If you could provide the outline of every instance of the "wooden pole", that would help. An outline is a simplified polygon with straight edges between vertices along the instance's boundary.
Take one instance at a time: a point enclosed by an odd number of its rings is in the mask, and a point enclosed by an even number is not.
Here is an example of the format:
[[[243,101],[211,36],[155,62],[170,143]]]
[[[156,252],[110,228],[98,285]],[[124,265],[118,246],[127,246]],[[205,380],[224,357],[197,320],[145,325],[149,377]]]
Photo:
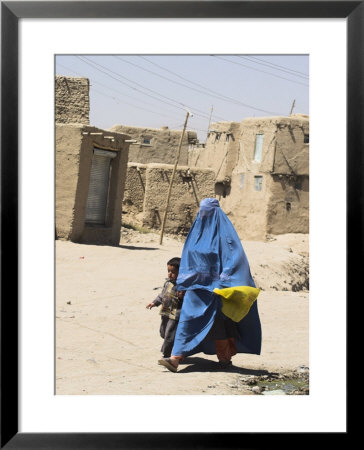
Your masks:
[[[206,139],[205,143],[206,142],[207,142],[208,135],[210,128],[211,121],[213,109],[213,105],[212,105],[210,114],[208,127]]]
[[[160,238],[160,245],[162,244],[163,236],[166,220],[169,203],[170,199],[171,193],[174,177],[178,163],[180,155],[180,152],[184,135],[187,124],[188,118],[190,113],[187,111],[186,117],[185,121],[184,126],[180,140],[178,149],[174,166],[171,177],[167,198],[165,210],[162,223]]]
[[[295,99],[294,99],[290,112],[289,116],[291,116],[295,105]]]

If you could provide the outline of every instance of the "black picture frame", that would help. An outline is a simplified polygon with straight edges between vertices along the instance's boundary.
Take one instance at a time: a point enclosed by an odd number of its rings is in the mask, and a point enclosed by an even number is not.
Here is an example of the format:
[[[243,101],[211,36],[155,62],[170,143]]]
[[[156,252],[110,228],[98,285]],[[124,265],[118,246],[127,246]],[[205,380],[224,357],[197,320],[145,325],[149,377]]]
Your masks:
[[[109,433],[18,433],[18,427],[18,341],[18,253],[19,249],[18,232],[18,57],[18,21],[22,18],[179,18],[347,18],[347,198],[347,298],[351,297],[349,289],[357,284],[363,273],[363,209],[363,175],[364,61],[364,1],[255,1],[98,1],[88,2],[87,9],[84,2],[40,1],[1,2],[1,448],[12,449],[78,449],[197,448],[261,448],[264,439],[268,448],[272,438],[279,438],[280,446],[285,446],[288,441],[297,437],[295,433]],[[300,435],[300,443],[312,443],[310,433]],[[336,433],[335,440],[349,435],[349,427],[346,433]],[[353,257],[359,252],[359,259]],[[316,434],[314,443],[318,443]]]

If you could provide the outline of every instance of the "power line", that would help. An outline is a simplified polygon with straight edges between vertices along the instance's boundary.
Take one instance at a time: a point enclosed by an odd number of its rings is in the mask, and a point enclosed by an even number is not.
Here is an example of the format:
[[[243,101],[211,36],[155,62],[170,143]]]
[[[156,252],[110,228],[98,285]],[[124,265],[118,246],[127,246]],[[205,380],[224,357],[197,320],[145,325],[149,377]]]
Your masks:
[[[187,79],[176,73],[152,61],[151,61],[143,56],[139,55],[138,56],[151,64],[169,73],[190,83],[202,88],[206,90],[214,93],[216,91],[213,91],[197,83]],[[222,96],[224,95],[220,94],[218,95],[222,95]]]
[[[275,115],[280,113],[264,110],[247,104],[240,101],[216,92],[208,88],[206,88],[181,76],[155,63],[150,61],[147,58],[143,57],[142,58],[151,63],[182,79],[192,84],[194,84],[212,93],[213,94],[208,94],[204,92],[197,90],[199,92],[205,95],[209,95],[211,98],[211,95],[216,98],[220,100],[228,102],[233,104],[242,106],[259,111],[266,113]],[[196,89],[183,85],[190,89],[196,90]],[[175,83],[180,84],[172,80],[168,80]],[[216,114],[213,116],[217,118]],[[221,119],[224,120],[226,119]]]
[[[167,79],[172,82],[179,84],[188,88],[188,89],[192,89],[205,95],[212,95],[220,100],[226,101],[233,104],[247,106],[253,109],[256,109],[265,112],[270,113],[272,112],[262,110],[247,104],[243,103],[236,99],[234,99],[218,92],[205,87],[197,83],[187,79],[172,71],[163,67],[155,62],[150,61],[144,57],[139,55],[139,57],[167,72],[172,74],[177,77],[208,91],[210,93],[205,93],[185,85],[176,82],[165,77],[162,77]],[[225,121],[226,119],[222,118],[218,116],[214,115],[214,118],[220,119]]]
[[[145,111],[161,115],[178,120],[178,118],[176,117],[150,110],[124,101],[126,100],[118,98],[117,97],[113,97],[102,92],[97,90],[98,89],[93,88],[93,92],[97,92],[99,94],[109,98],[115,101],[121,102],[122,104],[126,104],[135,108],[144,110]],[[82,76],[84,76],[83,75],[57,62],[57,66],[62,67],[71,72],[77,75]],[[171,129],[176,127],[177,128],[182,128],[183,124],[178,123],[177,125],[170,125]],[[192,130],[205,132],[207,130],[202,130],[194,127],[190,127],[188,128]],[[100,83],[93,81],[96,84],[100,84],[101,86],[105,86]],[[111,88],[109,88],[113,90],[115,89]],[[119,91],[114,90],[117,92]]]
[[[164,101],[155,97],[136,88],[128,84],[101,69],[100,70],[97,66],[96,68],[95,65],[102,67],[104,67],[86,58],[86,62],[82,57],[78,56],[77,56],[75,57],[79,59],[94,69],[97,70],[122,84],[126,85],[127,86],[131,89],[141,93],[150,97],[160,102],[162,102],[171,106],[178,109],[184,110],[184,108]],[[105,69],[108,70],[110,69]],[[122,75],[117,75],[120,76]],[[121,77],[124,78],[126,77]]]
[[[136,98],[111,87],[95,81],[95,84],[97,84],[112,91],[114,91],[123,97],[125,96],[130,98],[134,101],[138,101],[143,103],[147,105],[149,103],[144,100],[144,96],[148,96],[154,100],[152,101],[157,101],[174,108],[178,110],[182,110],[186,113],[186,109],[181,106],[188,106],[172,98],[163,95],[158,92],[148,88],[136,82],[125,77],[119,73],[115,72],[107,67],[106,67],[87,57],[82,55],[73,55],[78,59],[89,66],[93,69],[109,77],[126,86],[130,89],[132,89],[136,92],[140,93],[143,97],[143,100],[136,99]],[[167,117],[174,120],[178,120],[178,118],[171,115],[167,109],[164,110],[168,112],[168,115],[161,112],[154,111],[147,108],[126,102],[125,100],[116,96],[108,95],[93,88],[95,92],[106,97],[108,97],[114,101],[119,101],[125,104],[138,109],[146,111],[153,114],[156,114]],[[155,63],[140,55],[136,55],[143,59],[151,64],[155,65],[161,69],[183,79],[189,83],[194,84],[194,81],[188,80],[174,72],[167,69]],[[157,74],[136,64],[128,63],[167,80],[181,85],[193,90],[198,91],[198,90],[182,84]],[[204,123],[201,122],[209,120],[207,113],[203,115],[195,113],[193,120],[202,121],[196,125],[204,127]],[[249,105],[243,104],[243,106],[274,115],[287,115],[281,113],[273,112],[260,109]],[[170,101],[166,101],[156,97],[146,92],[143,91],[147,90],[153,93]],[[223,119],[213,114],[213,121],[219,121],[216,119],[220,119],[229,122],[234,120],[229,120]],[[141,87],[140,89],[120,79],[122,78]],[[199,131],[206,133],[206,129],[202,130],[201,128],[188,127],[194,130]],[[228,62],[244,66],[243,64],[239,64],[238,62],[234,62],[224,58],[220,57],[222,59]],[[163,109],[163,108],[149,102],[150,105],[157,108]],[[229,101],[229,103],[233,103],[236,105],[238,101]],[[66,67],[69,71],[77,74],[78,73]],[[209,55],[214,57],[219,59],[219,56],[215,55]],[[128,62],[120,57],[118,57],[121,61]],[[194,111],[200,111],[195,108],[190,108]],[[202,87],[203,89],[212,91],[211,89]],[[210,95],[205,92],[202,92],[204,95]],[[57,63],[57,65],[62,66],[62,64]],[[197,82],[195,86],[200,86]],[[111,56],[116,57],[115,54]],[[284,78],[279,76],[278,76],[278,78]],[[292,79],[287,81],[293,81]],[[223,100],[220,97],[219,100]],[[177,103],[175,104],[169,102],[171,102]],[[112,85],[113,83],[108,82]],[[259,71],[261,70],[255,69]],[[106,81],[107,84],[107,78]]]
[[[260,72],[265,73],[272,76],[279,78],[298,84],[308,87],[308,85],[297,81],[288,79],[284,77],[274,74],[249,66],[242,64],[238,62],[229,60],[223,57],[215,55],[210,55],[214,57],[228,62],[234,64],[254,70]]]
[[[309,75],[303,72],[294,70],[294,69],[289,68],[278,64],[272,63],[250,55],[250,58],[260,61],[261,61],[272,66],[276,66],[276,67],[291,71],[291,72],[295,72],[304,76],[307,78],[309,78]]]
[[[296,71],[292,69],[286,68],[282,66],[266,61],[260,59],[253,56],[250,56],[234,55],[242,59],[245,59],[256,64],[262,65],[277,70],[287,73],[293,76],[296,76],[302,78],[309,79],[308,75],[307,75],[302,72]]]
[[[106,97],[111,98],[111,99],[126,105],[128,105],[138,109],[144,110],[144,111],[159,115],[168,117],[173,119],[178,120],[178,118],[176,117],[150,110],[149,109],[138,106],[125,101],[125,100],[110,96],[106,94],[95,89],[93,89],[93,91]]]
[[[203,94],[206,95],[210,96],[212,95],[207,93],[199,90],[173,80],[169,78],[152,71],[149,70],[139,65],[126,60],[123,58],[117,55],[112,55],[116,58],[120,60],[136,67],[147,72],[166,80],[172,83],[176,84]],[[217,94],[220,100],[224,100],[220,94]],[[215,116],[217,117],[215,118],[219,118],[222,120],[226,120],[223,118]],[[206,88],[203,89],[205,89],[214,92]],[[214,96],[216,96],[215,93]]]
[[[154,111],[138,106],[132,104],[124,101],[123,99],[119,99],[116,97],[112,97],[106,94],[95,89],[92,89],[97,93],[116,101],[120,101],[123,104],[125,104],[133,107],[139,109],[156,114],[168,117],[171,119],[178,120],[178,118],[176,117]],[[189,126],[188,129],[191,130],[206,132],[206,130],[204,130],[197,128]],[[175,127],[179,128],[183,128],[183,124],[179,124],[177,125],[170,125],[171,129]]]
[[[143,95],[146,95],[159,101],[167,104],[176,108],[186,111],[186,107],[195,111],[199,111],[195,108],[192,108],[176,100],[172,99],[144,86],[121,75],[109,69],[104,66],[93,61],[88,58],[84,57],[76,56],[78,58],[95,69],[103,73],[121,83],[126,85],[132,89],[143,93]],[[143,92],[136,88],[118,79],[101,69],[95,66],[101,67],[107,71],[120,77],[139,86],[143,89],[154,93],[173,102],[174,102],[182,106],[177,106],[165,101],[159,99],[147,93]],[[206,116],[201,114],[193,113],[205,118],[209,118]]]
[[[122,75],[111,70],[104,66],[93,61],[86,57],[75,56],[85,62],[86,64],[93,65],[95,69],[100,71],[122,83],[135,90],[140,91],[136,88],[122,81],[117,79],[103,70],[104,69],[122,78],[139,86],[143,89],[154,93],[160,96],[190,109],[194,111],[200,111],[199,109],[191,107],[169,97],[163,95],[138,83],[127,78]],[[245,107],[269,114],[279,115],[282,113],[270,111],[258,108],[251,105],[246,104],[236,100],[235,104],[244,106]],[[208,119],[207,115],[195,113],[195,115]],[[142,94],[147,95],[159,101],[163,101],[156,98],[146,93]],[[176,106],[169,103],[163,102],[170,105],[175,107]],[[102,69],[97,68],[101,67]]]
[[[95,84],[106,88],[116,92],[121,95],[132,99],[136,101],[142,102],[148,105],[148,104],[154,107],[155,105],[144,100],[139,100],[134,97],[130,96],[130,95],[113,88],[109,86],[107,86],[101,83],[94,80],[93,79],[91,85]],[[80,76],[85,76],[81,74],[72,70],[65,66],[57,62],[57,66],[60,66],[73,73]],[[125,102],[124,100],[118,99],[118,100],[135,107],[138,107],[138,106]],[[157,114],[159,114],[158,113],[154,111],[149,111]],[[169,112],[171,112],[166,109],[164,109],[165,111]],[[144,110],[148,111],[147,109],[140,107],[139,108],[146,109]],[[94,87],[93,90],[97,92],[97,91]],[[103,95],[108,96],[107,94],[103,94]],[[115,98],[110,96],[109,96],[111,98]]]

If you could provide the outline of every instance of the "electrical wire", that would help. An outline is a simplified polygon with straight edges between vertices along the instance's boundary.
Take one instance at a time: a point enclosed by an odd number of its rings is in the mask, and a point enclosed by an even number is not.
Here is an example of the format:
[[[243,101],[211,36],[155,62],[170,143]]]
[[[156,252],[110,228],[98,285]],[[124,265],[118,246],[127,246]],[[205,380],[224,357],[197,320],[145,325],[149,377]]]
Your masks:
[[[145,104],[150,105],[154,107],[154,106],[156,106],[151,103],[144,100],[139,100],[134,97],[130,96],[130,95],[113,88],[109,86],[107,86],[101,83],[94,80],[90,80],[92,81],[91,86],[94,84],[104,87],[118,93],[119,94],[123,96],[125,96],[134,100],[135,101],[143,102]],[[71,72],[82,77],[83,75],[70,69],[67,67],[59,63],[56,65],[62,67]],[[118,100],[122,101],[126,104],[128,104],[135,107],[139,107],[126,102],[124,100],[118,99]],[[163,109],[166,111],[170,113],[167,109]],[[150,112],[157,113],[156,111],[152,111]],[[95,88],[92,89],[97,92]],[[108,95],[106,94],[102,94],[106,96]],[[147,111],[147,109],[143,108],[144,109]],[[112,97],[110,96],[110,98],[114,98]]]
[[[120,60],[138,68],[154,75],[166,80],[170,82],[184,87],[188,89],[191,89],[197,92],[201,93],[205,95],[211,96],[211,94],[206,93],[199,90],[186,85],[182,83],[180,83],[162,75],[156,73],[140,66],[139,65],[126,60],[118,55],[112,55],[116,58]],[[218,96],[215,97],[219,99],[220,100],[224,100],[222,97]],[[215,117],[222,120],[226,119],[216,116]]]
[[[75,56],[85,63],[96,69],[119,82],[126,85],[132,89],[143,93],[143,95],[146,95],[158,101],[162,102],[179,109],[186,111],[186,107],[187,108],[194,111],[198,111],[197,108],[192,108],[176,100],[172,99],[144,86],[121,75],[107,68],[106,67],[95,62],[86,57]],[[126,80],[139,86],[143,89],[154,93],[173,102],[174,102],[182,106],[177,106],[173,104],[157,98],[132,86],[109,74],[105,70],[110,72]],[[208,118],[208,116],[202,114],[198,114],[194,112],[194,114],[204,118]],[[94,66],[103,67],[100,69]]]
[[[139,109],[155,114],[156,114],[168,117],[173,119],[178,120],[178,118],[173,116],[161,113],[144,108],[127,102],[123,99],[106,94],[105,93],[98,90],[93,87],[93,92],[95,92],[101,95],[111,99],[119,103],[125,104],[133,107]],[[84,76],[83,75],[57,62],[57,66],[62,67],[70,72],[80,76]],[[170,129],[177,128],[183,128],[184,124],[182,123],[183,124],[174,125],[170,125]],[[206,132],[206,130],[204,130],[197,128],[189,126],[188,129],[197,131]],[[102,86],[104,86],[103,84],[93,81],[93,83],[98,84]],[[119,93],[121,93],[113,88],[109,88],[113,90],[114,90]]]
[[[253,70],[263,73],[265,73],[274,77],[279,78],[298,84],[308,87],[308,85],[304,83],[299,82],[294,80],[291,80],[287,78],[274,74],[255,68],[240,63],[235,61],[232,61],[223,57],[215,55],[211,55],[212,57],[226,61],[230,63],[238,65]]]
[[[277,70],[287,73],[293,76],[295,76],[306,79],[306,80],[310,77],[302,72],[296,71],[292,69],[286,68],[282,66],[262,60],[253,56],[250,56],[234,55],[242,59],[245,59],[256,64],[262,65]]]
[[[220,100],[231,103],[237,105],[242,106],[262,112],[270,114],[279,115],[280,113],[269,111],[259,108],[253,106],[242,102],[236,99],[234,99],[202,86],[183,77],[155,63],[150,61],[147,58],[143,57],[142,58],[151,63],[182,79],[203,88],[211,93],[208,94],[199,90],[197,92],[217,98]],[[196,91],[197,90],[186,85],[182,85],[188,88]],[[180,85],[181,83],[176,82],[167,78],[170,81]],[[215,119],[218,116],[214,115]],[[159,75],[157,75],[163,77],[161,78],[166,78]],[[147,70],[146,68],[142,70]],[[130,63],[134,65],[136,64]],[[151,73],[155,73],[150,71]],[[226,119],[221,119],[224,120]]]
[[[133,90],[140,93],[144,96],[148,96],[154,100],[165,104],[172,107],[186,112],[186,106],[181,102],[163,95],[136,82],[125,77],[119,73],[117,73],[85,56],[73,55],[87,65]],[[99,94],[141,110],[179,120],[170,114],[165,114],[155,111],[133,104],[129,103],[122,99],[108,95],[93,88],[93,90]],[[124,62],[128,63],[162,78],[166,79],[171,82],[179,84],[187,88],[209,95],[206,93],[182,84],[144,68],[136,64],[129,62],[117,55],[112,55]],[[146,61],[188,82],[204,89],[208,91],[215,92],[181,76],[176,73],[165,68],[153,62],[142,56],[136,55]],[[284,115],[280,113],[268,111],[248,105],[238,101],[231,99],[230,103],[240,104],[246,107],[250,108],[270,114],[277,115]],[[294,82],[283,77],[249,67],[237,62],[232,61],[217,55],[209,55],[217,58],[232,63],[246,67]],[[129,97],[136,101],[141,101],[146,104],[145,100],[139,100],[127,94],[121,92],[111,87],[95,81],[94,83],[116,92],[121,95]],[[194,111],[201,111],[194,108],[188,108],[193,110],[194,120],[200,120],[211,119],[207,115],[195,113]],[[143,91],[149,91],[170,101],[163,100]],[[120,79],[122,78],[141,87],[141,90]],[[189,127],[188,128],[206,133],[208,131],[200,128]],[[213,121],[218,121],[215,119],[220,119],[224,121],[229,121],[213,114]],[[60,66],[64,67],[71,72],[78,74],[78,73],[66,67],[59,63],[56,64]],[[219,100],[229,101],[223,99],[223,94],[217,93]],[[240,55],[233,55],[238,57],[245,58]],[[170,103],[169,101],[176,103],[177,104]],[[252,56],[251,58],[259,59]],[[113,73],[116,77],[112,75]]]
[[[145,90],[147,90],[176,103],[193,110],[194,111],[201,111],[196,108],[189,107],[189,106],[161,94],[140,84],[125,77],[107,68],[106,67],[95,62],[86,57],[75,56],[78,58],[87,63],[88,60],[90,63],[103,68],[104,69],[141,87]],[[251,105],[246,104],[239,101],[235,101],[235,104],[239,105],[262,112],[275,115],[279,115],[282,113],[271,111],[266,110],[259,108],[257,108]],[[209,118],[203,114],[194,113],[194,114],[205,118]],[[97,67],[93,67],[98,70],[107,74],[107,73]],[[152,95],[145,93],[144,94],[149,96],[155,99]],[[124,84],[126,83],[120,80],[116,80]],[[116,78],[109,74],[108,75],[115,79]],[[133,89],[138,90],[137,88],[131,87]],[[156,100],[161,101],[160,98]],[[131,86],[127,84],[129,88]],[[167,104],[171,105],[170,103]],[[213,116],[216,117],[216,115]]]
[[[118,104],[119,102],[122,104],[128,105],[137,109],[139,109],[155,114],[171,118],[177,120],[178,120],[178,118],[173,116],[162,113],[161,113],[144,108],[130,103],[116,97],[112,97],[102,92],[97,90],[98,89],[93,89],[93,91],[98,93],[99,94],[112,99],[113,100],[115,100]]]
[[[170,82],[184,87],[191,90],[201,93],[210,97],[211,96],[220,100],[228,102],[237,105],[242,105],[245,107],[251,107],[249,108],[269,113],[271,113],[270,111],[266,111],[241,102],[240,101],[224,95],[210,89],[204,87],[196,83],[190,81],[178,75],[173,72],[168,70],[171,73],[183,79],[202,88],[210,92],[204,92],[199,89],[194,88],[186,85],[182,83],[172,80],[169,78],[144,68],[121,57],[113,54],[114,57],[119,59],[129,64],[139,68],[147,72],[166,80]],[[225,120],[223,117],[219,119]],[[215,115],[214,118],[219,118]],[[161,68],[160,64],[157,66]]]

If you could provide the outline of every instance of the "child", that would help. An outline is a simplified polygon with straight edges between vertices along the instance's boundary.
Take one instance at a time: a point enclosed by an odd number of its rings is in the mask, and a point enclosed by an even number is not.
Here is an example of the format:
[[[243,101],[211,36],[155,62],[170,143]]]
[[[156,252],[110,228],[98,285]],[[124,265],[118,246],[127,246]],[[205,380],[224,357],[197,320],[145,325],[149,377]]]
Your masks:
[[[181,258],[175,257],[167,262],[168,279],[166,281],[161,292],[154,301],[148,304],[146,308],[151,309],[152,307],[162,305],[160,311],[161,318],[160,335],[164,340],[161,350],[163,353],[163,357],[170,357],[173,346],[176,330],[179,318],[183,300],[184,292],[176,290],[176,280],[178,275],[180,262]]]

